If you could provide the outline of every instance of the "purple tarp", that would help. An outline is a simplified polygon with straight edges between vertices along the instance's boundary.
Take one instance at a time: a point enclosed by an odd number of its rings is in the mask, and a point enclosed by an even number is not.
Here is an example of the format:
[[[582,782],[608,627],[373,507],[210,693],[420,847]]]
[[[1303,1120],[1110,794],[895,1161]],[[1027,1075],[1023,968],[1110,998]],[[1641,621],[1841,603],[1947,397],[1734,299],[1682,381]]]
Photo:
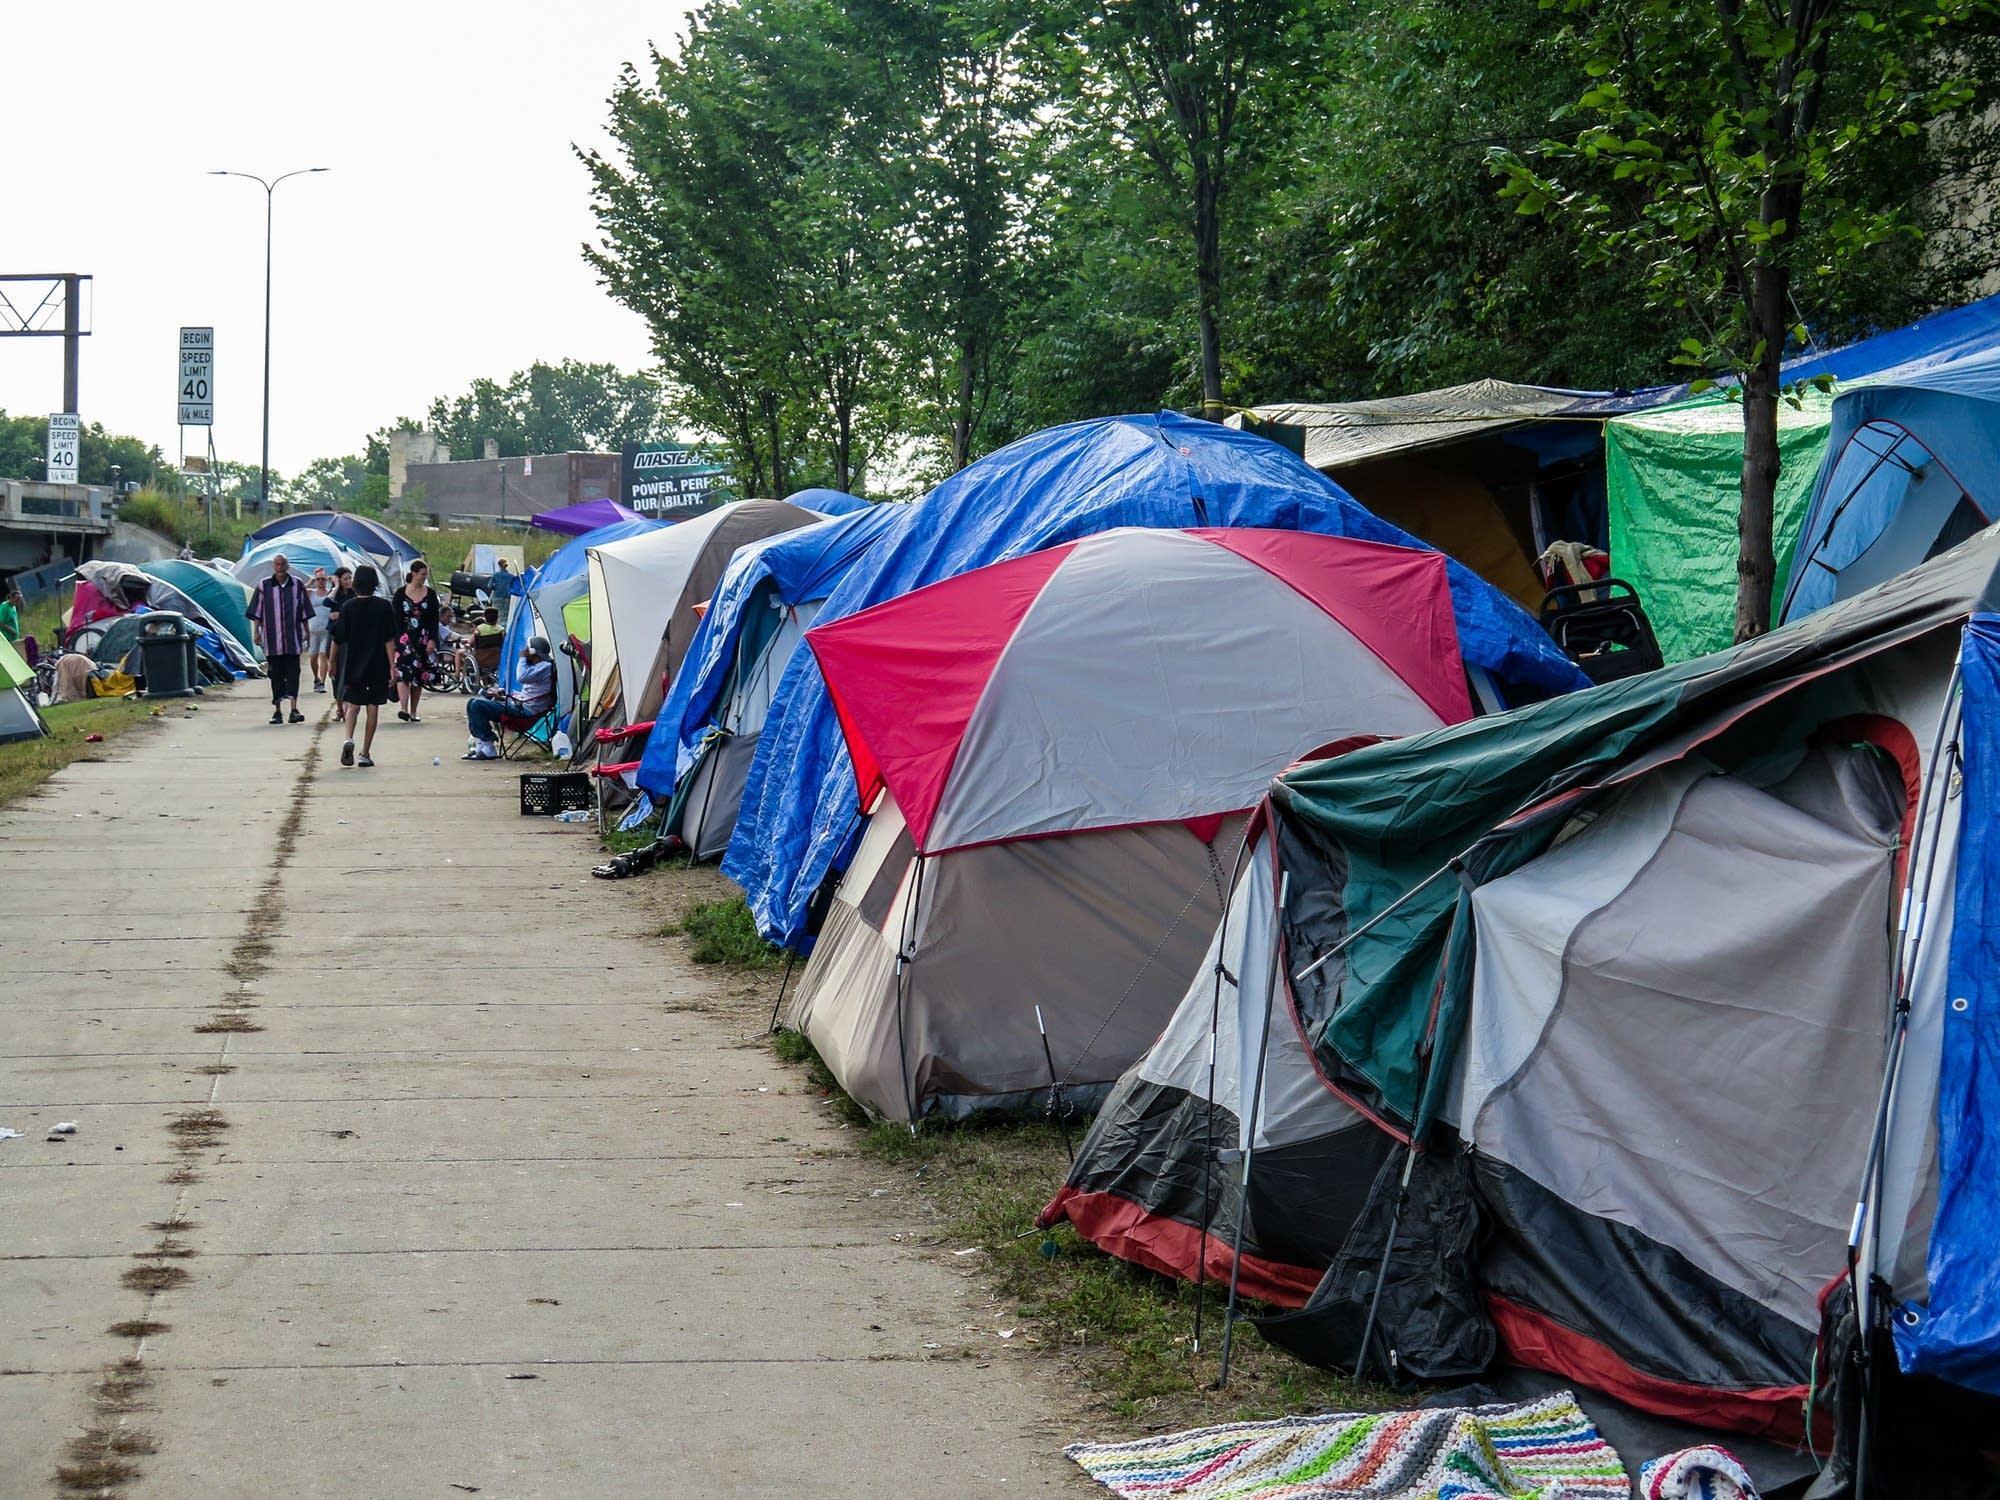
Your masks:
[[[572,536],[580,535],[607,525],[643,519],[638,514],[613,499],[605,498],[584,501],[567,507],[535,514],[531,519],[530,526]]]

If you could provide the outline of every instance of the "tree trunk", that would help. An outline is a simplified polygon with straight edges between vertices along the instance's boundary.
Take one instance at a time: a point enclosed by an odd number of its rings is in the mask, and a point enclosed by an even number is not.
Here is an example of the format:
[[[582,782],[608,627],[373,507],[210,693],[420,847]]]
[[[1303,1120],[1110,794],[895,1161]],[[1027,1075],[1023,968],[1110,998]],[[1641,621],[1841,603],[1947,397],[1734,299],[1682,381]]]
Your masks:
[[[1770,630],[1775,573],[1774,540],[1774,501],[1781,465],[1778,437],[1781,356],[1788,326],[1786,318],[1788,279],[1784,266],[1769,263],[1753,270],[1752,336],[1762,342],[1762,353],[1746,375],[1743,390],[1744,454],[1740,485],[1738,573],[1734,638],[1739,644]]]
[[[951,469],[955,472],[966,467],[970,460],[975,392],[976,352],[974,339],[969,335],[961,339],[958,352],[959,370],[956,406],[952,425],[951,446]]]
[[[845,493],[852,493],[852,410],[850,401],[842,399],[836,407],[836,448],[835,452],[836,488]]]
[[[1224,415],[1221,342],[1219,323],[1222,277],[1220,242],[1220,184],[1198,164],[1193,180],[1199,350],[1204,418],[1220,422]]]
[[[781,458],[781,409],[779,403],[768,398],[767,410],[771,456],[772,480],[770,495],[772,499],[783,499],[788,492]]]

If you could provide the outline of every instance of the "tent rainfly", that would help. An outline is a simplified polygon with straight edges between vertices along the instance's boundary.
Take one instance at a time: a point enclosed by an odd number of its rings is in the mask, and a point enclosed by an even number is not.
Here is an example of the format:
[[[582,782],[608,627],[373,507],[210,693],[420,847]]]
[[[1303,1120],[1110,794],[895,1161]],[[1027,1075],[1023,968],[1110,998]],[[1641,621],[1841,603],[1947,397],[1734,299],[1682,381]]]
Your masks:
[[[869,826],[801,983],[792,1016],[851,1095],[889,1119],[966,1115],[1050,1093],[1093,1101],[1153,1037],[1188,980],[1216,911],[1240,818],[1276,770],[1328,739],[1407,734],[1472,714],[1443,556],[1431,552],[1308,534],[1252,529],[1159,530],[1122,528],[980,569],[806,633],[845,731]]]

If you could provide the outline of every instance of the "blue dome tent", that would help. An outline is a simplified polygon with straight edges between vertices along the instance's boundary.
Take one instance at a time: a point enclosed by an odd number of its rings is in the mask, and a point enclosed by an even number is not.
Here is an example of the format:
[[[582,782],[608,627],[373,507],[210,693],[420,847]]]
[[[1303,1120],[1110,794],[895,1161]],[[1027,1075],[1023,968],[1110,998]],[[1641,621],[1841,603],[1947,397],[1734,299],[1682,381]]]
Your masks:
[[[1319,532],[1412,547],[1425,545],[1376,517],[1289,451],[1260,436],[1172,413],[1079,421],[1035,434],[981,460],[938,486],[854,566],[821,607],[819,624],[981,566],[1121,526],[1172,527],[1247,526]],[[808,902],[853,843],[859,820],[856,787],[839,727],[810,653],[795,653],[783,677],[746,781],[737,827],[722,870],[742,886],[761,931],[773,940],[797,946],[805,937]],[[1449,580],[1467,668],[1504,703],[1571,691],[1586,680],[1520,607],[1455,562]]]

